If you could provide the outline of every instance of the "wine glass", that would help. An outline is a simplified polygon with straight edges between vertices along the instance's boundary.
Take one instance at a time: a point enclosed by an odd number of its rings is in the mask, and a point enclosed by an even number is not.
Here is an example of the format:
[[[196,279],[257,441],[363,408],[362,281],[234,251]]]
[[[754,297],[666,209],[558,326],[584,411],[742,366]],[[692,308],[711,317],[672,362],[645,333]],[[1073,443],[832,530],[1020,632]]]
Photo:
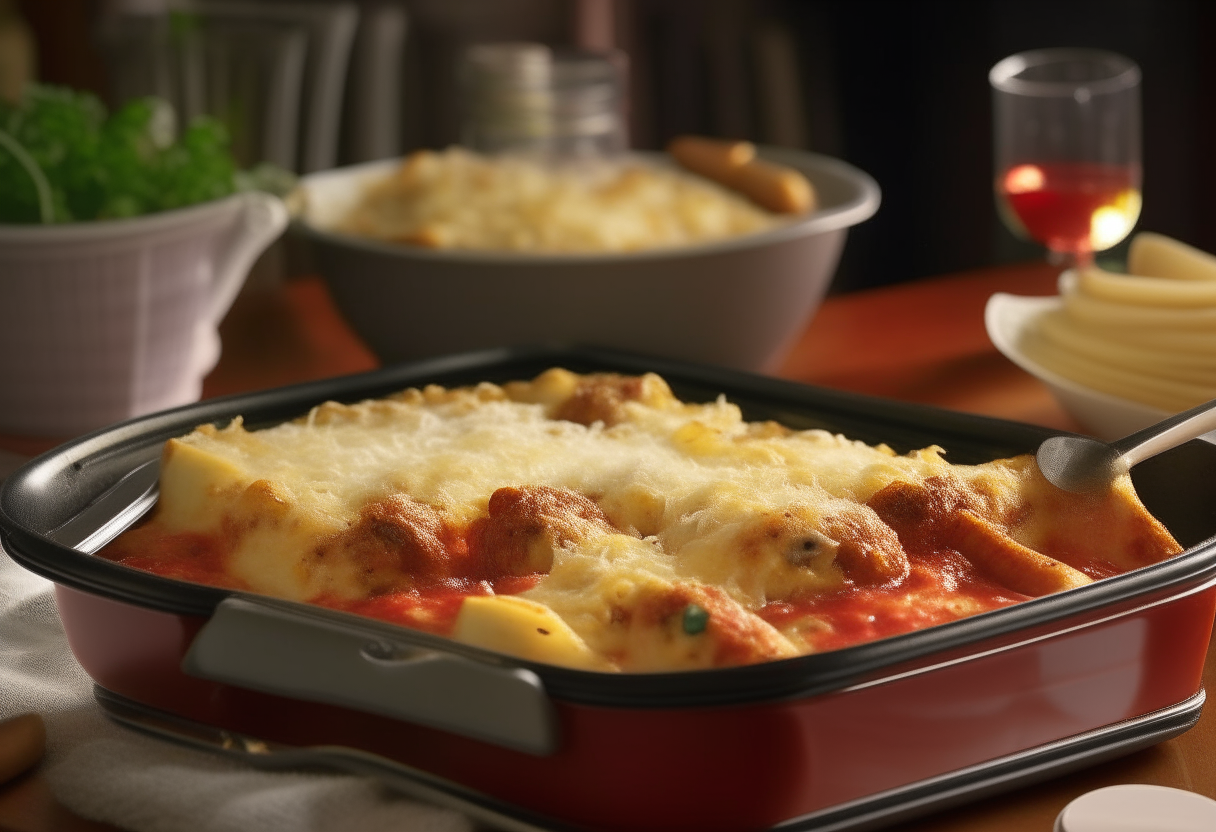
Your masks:
[[[988,75],[993,92],[995,181],[998,209],[1005,224],[1018,235],[1034,239],[1074,268],[1092,265],[1094,253],[1116,246],[1130,233],[1140,215],[1141,199],[1140,110],[1140,69],[1132,60],[1110,51],[1076,48],[1050,48],[1019,53],[1001,60]]]

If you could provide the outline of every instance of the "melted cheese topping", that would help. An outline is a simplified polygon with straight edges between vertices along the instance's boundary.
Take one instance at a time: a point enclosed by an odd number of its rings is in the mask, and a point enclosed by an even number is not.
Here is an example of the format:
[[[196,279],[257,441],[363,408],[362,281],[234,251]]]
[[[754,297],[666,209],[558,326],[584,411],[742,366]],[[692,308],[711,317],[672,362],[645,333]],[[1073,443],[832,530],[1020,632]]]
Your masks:
[[[738,407],[724,399],[704,404],[681,403],[660,377],[579,376],[556,368],[531,381],[453,389],[431,387],[357,405],[323,404],[299,420],[252,433],[238,419],[222,430],[207,425],[165,446],[159,506],[151,519],[109,546],[105,556],[162,574],[331,606],[402,623],[538,661],[604,670],[667,670],[752,663],[829,649],[981,612],[1154,562],[1180,551],[1168,532],[1141,507],[1126,477],[1101,496],[1071,496],[1046,484],[1029,456],[974,466],[951,465],[937,446],[902,455],[822,431],[745,422]]]
[[[441,152],[419,151],[408,156],[394,173],[368,188],[358,203],[335,227],[346,233],[429,248],[540,253],[586,253],[623,252],[696,244],[775,228],[781,220],[734,192],[711,181],[679,170],[633,160],[556,167],[518,156],[488,157],[455,147]]]

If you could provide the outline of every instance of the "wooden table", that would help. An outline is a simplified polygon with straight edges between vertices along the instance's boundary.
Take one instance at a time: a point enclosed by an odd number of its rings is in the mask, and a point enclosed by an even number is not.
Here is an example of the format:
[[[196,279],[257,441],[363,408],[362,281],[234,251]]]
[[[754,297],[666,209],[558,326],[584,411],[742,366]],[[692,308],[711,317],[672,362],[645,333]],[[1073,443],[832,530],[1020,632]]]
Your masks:
[[[1027,264],[952,275],[831,298],[825,302],[778,372],[782,376],[809,383],[1072,430],[1079,430],[1041,384],[995,352],[983,328],[982,309],[988,297],[998,290],[1030,295],[1054,293],[1055,270],[1044,264]],[[204,385],[205,396],[213,396],[375,368],[375,358],[338,317],[321,282],[302,278],[271,289],[249,290],[241,296],[222,327],[223,357]],[[1050,832],[1055,816],[1070,800],[1091,789],[1122,783],[1146,783],[1178,787],[1216,798],[1216,715],[1210,707],[1197,726],[1182,736],[1118,760],[899,826],[905,832]],[[85,832],[111,829],[73,816],[55,805],[44,782],[35,771],[0,789],[0,829],[15,832]],[[48,441],[0,438],[0,449],[31,452],[47,445]],[[1216,691],[1216,651],[1212,649],[1204,676],[1206,688]]]

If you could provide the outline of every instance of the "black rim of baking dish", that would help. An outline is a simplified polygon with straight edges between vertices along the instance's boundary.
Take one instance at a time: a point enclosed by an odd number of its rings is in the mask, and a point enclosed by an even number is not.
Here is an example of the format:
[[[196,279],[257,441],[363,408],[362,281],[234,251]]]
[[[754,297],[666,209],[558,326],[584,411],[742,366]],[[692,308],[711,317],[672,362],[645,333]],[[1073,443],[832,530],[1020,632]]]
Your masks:
[[[352,402],[427,383],[454,385],[528,378],[554,365],[577,371],[657,372],[682,399],[707,401],[722,393],[741,406],[747,419],[773,419],[796,428],[824,428],[870,443],[886,443],[901,453],[935,443],[948,448],[947,459],[959,463],[976,463],[1032,451],[1052,430],[1024,424],[835,391],[738,371],[591,347],[527,346],[489,350],[405,363],[367,373],[210,400],[121,423],[67,443],[25,464],[0,487],[0,542],[17,563],[60,584],[117,600],[176,614],[206,617],[233,592],[164,578],[101,559],[57,543],[52,533],[134,469],[159,457],[162,442],[205,423],[224,424],[240,413],[250,428],[269,426],[303,414],[313,405],[328,400]],[[1116,610],[1162,601],[1199,588],[1216,578],[1216,548],[1208,528],[1188,528],[1179,536],[1187,551],[1167,561],[1070,591],[914,632],[824,653],[736,668],[645,674],[605,674],[529,663],[388,624],[352,617],[371,632],[392,632],[396,640],[499,664],[506,663],[535,670],[552,697],[588,704],[643,708],[721,706],[817,694],[864,682],[895,669],[973,646],[1018,639],[1071,617],[1100,617]],[[1216,472],[1216,445],[1194,443],[1172,452],[1176,458]],[[1149,507],[1158,515],[1173,513],[1176,526],[1195,512],[1173,499]],[[1165,483],[1175,476],[1168,463],[1149,467],[1146,478]],[[302,615],[334,613],[299,604]],[[1200,493],[1191,502],[1212,505]]]

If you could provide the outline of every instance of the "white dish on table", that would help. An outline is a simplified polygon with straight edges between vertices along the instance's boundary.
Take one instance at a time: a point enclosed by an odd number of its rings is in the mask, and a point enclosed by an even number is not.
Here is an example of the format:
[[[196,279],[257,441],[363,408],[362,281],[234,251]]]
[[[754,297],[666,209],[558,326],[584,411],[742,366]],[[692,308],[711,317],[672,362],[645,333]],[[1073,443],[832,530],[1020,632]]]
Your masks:
[[[988,300],[985,311],[985,325],[990,339],[1000,352],[1024,370],[1041,380],[1050,390],[1062,407],[1088,431],[1098,438],[1109,440],[1118,439],[1160,421],[1170,415],[1167,411],[1099,391],[1053,372],[1032,360],[1022,348],[1025,335],[1039,317],[1060,307],[1063,301],[1057,296],[1032,297],[997,292]]]

